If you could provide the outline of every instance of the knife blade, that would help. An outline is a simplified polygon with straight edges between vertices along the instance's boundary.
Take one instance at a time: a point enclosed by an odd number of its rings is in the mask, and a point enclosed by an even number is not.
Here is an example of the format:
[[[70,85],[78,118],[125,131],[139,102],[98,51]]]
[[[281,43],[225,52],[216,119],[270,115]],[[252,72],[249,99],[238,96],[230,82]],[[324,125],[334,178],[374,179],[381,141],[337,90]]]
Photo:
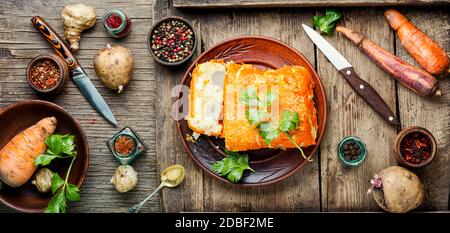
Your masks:
[[[34,16],[31,20],[33,24],[39,31],[43,35],[45,39],[51,43],[52,47],[56,54],[62,58],[66,63],[68,67],[72,74],[72,79],[87,100],[108,122],[117,127],[117,122],[107,103],[92,83],[74,56],[70,51],[63,41],[55,31],[39,16]]]
[[[400,123],[395,116],[386,103],[375,89],[369,84],[360,78],[355,72],[352,66],[345,57],[341,54],[324,38],[317,32],[315,30],[304,24],[302,26],[308,36],[313,42],[322,52],[333,65],[344,77],[350,85],[369,105],[373,109],[386,121],[390,124],[399,127]]]

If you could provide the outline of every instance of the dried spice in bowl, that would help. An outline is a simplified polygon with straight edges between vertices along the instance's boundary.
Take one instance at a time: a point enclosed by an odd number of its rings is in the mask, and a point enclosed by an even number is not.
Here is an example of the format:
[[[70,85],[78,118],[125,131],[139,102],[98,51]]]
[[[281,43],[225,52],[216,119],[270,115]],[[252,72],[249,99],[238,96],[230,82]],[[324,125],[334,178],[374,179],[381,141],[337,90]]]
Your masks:
[[[121,156],[127,156],[131,154],[135,148],[135,144],[133,139],[130,136],[126,135],[121,135],[115,140],[114,144],[114,148],[117,153]]]
[[[39,61],[31,67],[30,74],[30,79],[32,84],[36,87],[40,89],[48,89],[52,88],[57,85],[59,80],[61,76],[61,73],[59,69],[57,64],[53,61],[49,59],[44,59],[46,60]]]
[[[432,144],[430,138],[423,134],[419,132],[414,132],[416,133],[411,133],[406,135],[400,143],[400,149],[401,155],[407,162],[415,164],[419,164],[424,162],[430,158],[432,150]]]
[[[176,17],[171,17],[165,19],[153,26],[150,32],[149,45],[149,49],[151,53],[157,61],[165,65],[175,65],[180,64],[187,60],[191,57],[196,45],[194,30],[193,29],[186,20]]]

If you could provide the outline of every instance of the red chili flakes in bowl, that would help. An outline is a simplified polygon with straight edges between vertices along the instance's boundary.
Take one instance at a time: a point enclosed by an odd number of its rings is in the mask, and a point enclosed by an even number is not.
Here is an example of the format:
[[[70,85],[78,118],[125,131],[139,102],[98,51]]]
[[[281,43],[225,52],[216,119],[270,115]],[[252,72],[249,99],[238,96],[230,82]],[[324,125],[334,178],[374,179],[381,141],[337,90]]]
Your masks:
[[[401,142],[400,147],[400,151],[402,156],[407,162],[415,164],[419,164],[429,159],[432,151],[432,144],[430,139],[425,135],[421,133],[412,133],[405,136]]]
[[[56,63],[52,61],[47,59],[48,60],[38,61],[36,64],[32,66],[30,74],[30,79],[33,85],[41,89],[49,89],[55,86],[58,82],[61,76],[61,73]]]

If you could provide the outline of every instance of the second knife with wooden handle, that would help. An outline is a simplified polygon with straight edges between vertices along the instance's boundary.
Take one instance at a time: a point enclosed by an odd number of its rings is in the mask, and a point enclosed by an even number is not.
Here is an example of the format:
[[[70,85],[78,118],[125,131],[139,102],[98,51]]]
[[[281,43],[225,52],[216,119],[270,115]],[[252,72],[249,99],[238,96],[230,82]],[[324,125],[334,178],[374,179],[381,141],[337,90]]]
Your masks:
[[[324,54],[328,59],[337,69],[344,77],[353,89],[385,120],[390,124],[396,126],[400,125],[398,120],[385,102],[375,89],[369,84],[357,76],[351,64],[327,41],[318,33],[315,30],[303,24],[302,25],[306,33],[309,37]]]

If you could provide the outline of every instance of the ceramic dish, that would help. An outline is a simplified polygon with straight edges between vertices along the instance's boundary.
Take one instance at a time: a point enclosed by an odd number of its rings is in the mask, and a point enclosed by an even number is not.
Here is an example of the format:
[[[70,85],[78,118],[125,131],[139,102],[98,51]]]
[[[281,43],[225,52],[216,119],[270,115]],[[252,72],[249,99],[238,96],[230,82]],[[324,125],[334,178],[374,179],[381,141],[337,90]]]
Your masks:
[[[39,55],[32,59],[28,65],[27,68],[26,74],[27,80],[30,86],[38,93],[45,96],[54,96],[58,94],[66,87],[67,81],[69,78],[69,72],[68,68],[66,64],[63,59],[53,54],[42,54],[44,55]],[[52,87],[47,89],[43,89],[36,86],[32,83],[31,78],[31,68],[37,63],[44,60],[51,60],[57,65],[61,75],[56,85]]]
[[[183,85],[190,86],[191,78],[191,74],[196,65],[214,59],[222,59],[225,61],[233,61],[237,63],[249,63],[263,69],[273,69],[282,67],[286,65],[300,65],[305,67],[311,74],[316,84],[314,91],[318,120],[318,129],[316,141],[316,145],[308,147],[303,149],[307,157],[314,155],[322,139],[324,133],[326,118],[326,102],[324,90],[321,82],[313,67],[307,59],[295,49],[277,40],[265,37],[253,36],[246,36],[242,37],[235,37],[217,44],[199,56],[186,72],[182,81]],[[302,157],[297,149],[289,149],[285,151],[281,150],[259,149],[260,150],[247,151],[251,166],[256,172],[246,173],[237,185],[252,186],[259,186],[272,184],[280,181],[290,176],[300,169],[303,165],[307,163]],[[229,181],[210,170],[210,166],[217,161],[221,160],[225,156],[223,139],[217,139],[214,137],[209,137],[202,135],[196,143],[186,139],[187,134],[191,135],[192,131],[188,126],[185,116],[177,116],[178,121],[176,126],[181,141],[188,155],[205,171],[216,178],[225,182],[230,183]],[[184,101],[178,101],[179,104]]]
[[[0,148],[2,148],[17,134],[45,117],[53,116],[56,117],[58,122],[55,134],[70,134],[75,135],[76,141],[77,157],[73,165],[70,176],[69,182],[75,184],[80,187],[86,175],[88,166],[88,146],[86,137],[78,122],[67,112],[57,105],[49,102],[37,100],[29,100],[15,103],[5,107],[0,110],[0,122],[2,122],[0,129]],[[27,183],[17,188],[10,188],[5,183],[0,191],[0,201],[7,206],[23,212],[43,212],[52,196],[51,193],[39,193],[34,185],[31,185],[31,178]],[[53,161],[49,167],[53,172],[58,172],[61,177],[65,177],[66,171],[71,160],[60,160]]]

